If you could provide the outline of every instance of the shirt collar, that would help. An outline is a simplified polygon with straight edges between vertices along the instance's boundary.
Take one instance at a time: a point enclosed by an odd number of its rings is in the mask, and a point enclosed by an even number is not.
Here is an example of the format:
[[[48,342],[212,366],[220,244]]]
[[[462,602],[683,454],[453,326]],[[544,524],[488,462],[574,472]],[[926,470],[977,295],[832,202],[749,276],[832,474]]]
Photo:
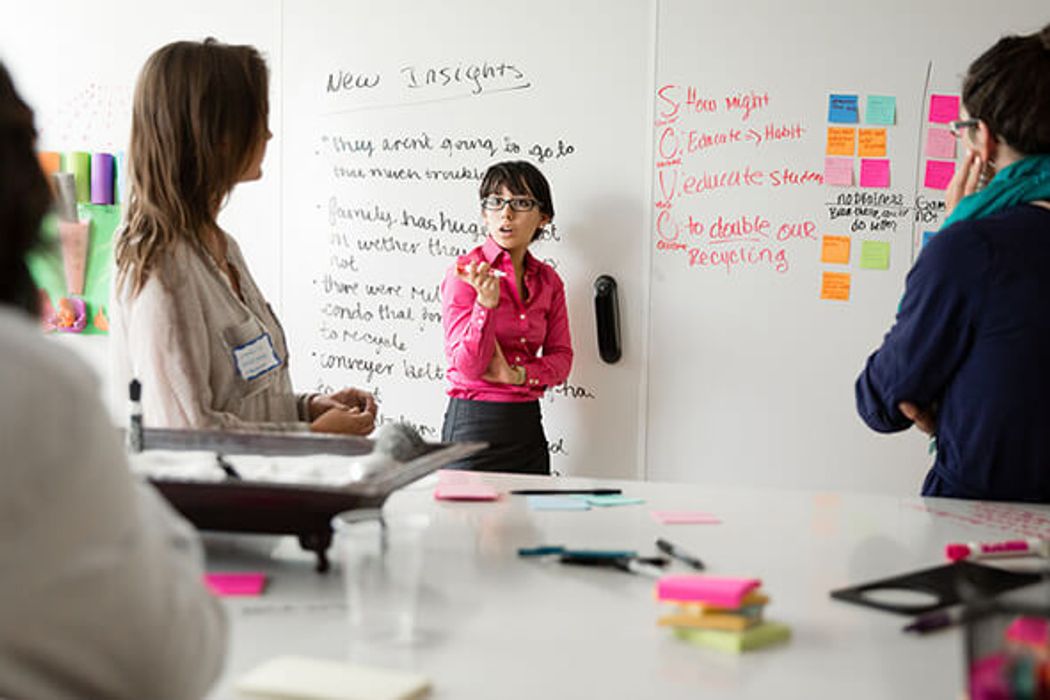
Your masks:
[[[502,248],[489,236],[481,247],[482,257],[493,267],[501,255],[505,255],[508,253]],[[535,273],[538,262],[530,252],[526,251],[524,262],[525,273],[528,275]]]

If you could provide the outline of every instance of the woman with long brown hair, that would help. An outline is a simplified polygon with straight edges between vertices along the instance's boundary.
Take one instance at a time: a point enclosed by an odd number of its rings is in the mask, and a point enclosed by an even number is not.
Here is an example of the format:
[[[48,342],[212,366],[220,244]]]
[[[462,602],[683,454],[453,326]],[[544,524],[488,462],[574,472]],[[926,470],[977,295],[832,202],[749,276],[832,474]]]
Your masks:
[[[209,39],[202,42],[173,42],[156,51],[145,64],[135,90],[128,157],[130,192],[125,224],[116,242],[117,278],[114,291],[111,345],[117,391],[126,391],[132,377],[142,382],[143,419],[147,426],[187,428],[309,429],[320,432],[367,434],[374,428],[375,402],[369,393],[349,388],[330,395],[294,394],[288,372],[288,353],[282,328],[249,272],[236,241],[217,224],[217,215],[236,184],[259,179],[268,139],[268,70],[262,57],[254,47],[228,45]]]

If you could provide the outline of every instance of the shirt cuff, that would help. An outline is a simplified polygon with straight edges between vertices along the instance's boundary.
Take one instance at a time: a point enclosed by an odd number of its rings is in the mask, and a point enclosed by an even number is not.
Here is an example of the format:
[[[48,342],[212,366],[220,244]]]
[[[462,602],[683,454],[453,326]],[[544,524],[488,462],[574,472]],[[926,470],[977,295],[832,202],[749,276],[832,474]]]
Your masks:
[[[315,393],[306,393],[298,395],[297,404],[297,411],[300,420],[308,423],[311,421],[309,413],[309,406],[311,399],[319,394]]]

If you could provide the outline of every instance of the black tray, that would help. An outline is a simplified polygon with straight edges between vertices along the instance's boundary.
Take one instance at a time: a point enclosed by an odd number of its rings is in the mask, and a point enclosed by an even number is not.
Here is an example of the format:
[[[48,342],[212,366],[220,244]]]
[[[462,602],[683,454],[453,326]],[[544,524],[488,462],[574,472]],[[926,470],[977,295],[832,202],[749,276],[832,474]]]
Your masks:
[[[331,520],[334,515],[347,510],[381,507],[386,498],[396,490],[446,465],[483,449],[486,443],[426,443],[416,458],[392,466],[349,485],[338,487],[279,484],[230,478],[217,482],[209,482],[155,478],[149,480],[177,510],[199,529],[260,534],[287,534],[296,536],[303,549],[317,553],[317,571],[323,572],[329,569],[327,550],[332,540]],[[143,449],[204,450],[230,455],[241,454],[281,456],[300,456],[314,454],[361,456],[373,453],[375,443],[368,438],[236,431],[190,431],[163,429],[144,429]]]

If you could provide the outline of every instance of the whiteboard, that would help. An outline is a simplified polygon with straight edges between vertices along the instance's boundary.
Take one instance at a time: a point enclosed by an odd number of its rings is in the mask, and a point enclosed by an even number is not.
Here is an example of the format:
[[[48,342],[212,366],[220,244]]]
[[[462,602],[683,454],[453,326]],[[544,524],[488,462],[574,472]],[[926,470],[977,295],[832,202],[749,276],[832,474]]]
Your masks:
[[[532,253],[554,265],[565,282],[576,359],[567,384],[548,391],[542,405],[554,472],[632,477],[639,474],[645,295],[646,201],[648,194],[647,94],[652,75],[652,7],[647,3],[562,2],[543,0],[522,5],[458,1],[454,3],[307,1],[284,5],[284,86],[282,298],[295,384],[320,391],[351,384],[373,390],[380,400],[381,421],[408,420],[429,440],[438,440],[447,398],[439,284],[454,259],[484,241],[477,191],[485,167],[498,160],[527,159],[539,166],[551,183],[555,209],[553,238],[532,245]],[[614,366],[598,359],[593,307],[593,281],[604,273],[619,281],[624,355]],[[576,50],[585,36],[587,51]]]
[[[852,382],[890,325],[922,232],[937,227],[942,193],[921,187],[927,99],[931,93],[956,93],[967,64],[1002,33],[1035,31],[1046,21],[1045,1],[1023,0],[998,5],[994,14],[974,0],[884,1],[877,6],[758,0],[730,4],[683,0],[489,2],[195,0],[143,9],[129,0],[15,4],[2,0],[19,21],[0,24],[0,54],[37,113],[42,150],[121,150],[126,143],[133,81],[147,55],[166,41],[208,37],[260,46],[271,66],[271,141],[261,181],[237,187],[220,220],[239,241],[262,289],[277,306],[290,342],[292,377],[300,390],[355,385],[378,390],[383,421],[408,420],[436,439],[446,399],[437,287],[454,254],[478,244],[477,176],[494,160],[520,156],[537,161],[554,186],[556,237],[535,245],[536,255],[553,262],[566,283],[576,362],[568,384],[549,393],[542,403],[555,469],[565,474],[915,494],[932,458],[920,434],[877,436],[856,418]],[[829,94],[895,97],[895,123],[886,130],[891,194],[902,204],[861,232],[851,230],[858,216],[833,216],[828,202],[863,189],[824,186],[812,177],[823,170]],[[603,273],[618,279],[625,355],[608,366],[597,359],[592,284]],[[741,218],[767,220],[772,244],[751,246],[747,263],[728,265],[711,253],[741,244],[705,242],[713,228],[726,239]],[[864,239],[891,244],[888,270],[862,269],[858,263]],[[850,264],[821,263],[821,237],[849,236]],[[850,274],[849,301],[820,299],[823,272]],[[66,338],[105,374],[104,339]],[[763,183],[718,187],[718,174],[761,170]],[[771,139],[728,143],[733,131],[771,126]],[[912,220],[918,203],[933,219],[920,225]],[[668,148],[689,146],[680,164]],[[673,125],[667,110],[680,104]],[[716,185],[703,190],[705,172]]]
[[[649,359],[647,473],[650,478],[781,487],[916,493],[932,459],[919,432],[888,436],[872,433],[856,415],[852,382],[892,322],[915,247],[924,230],[936,230],[937,222],[915,223],[915,209],[943,199],[943,192],[922,187],[923,149],[929,94],[958,92],[966,65],[1003,33],[1037,31],[1046,20],[1045,2],[1002,3],[993,14],[977,2],[886,0],[876,4],[831,4],[814,0],[794,2],[699,3],[688,0],[660,0],[653,138],[655,146]],[[859,95],[863,128],[867,95],[896,97],[896,121],[885,129],[891,178],[888,188],[859,188],[859,162],[850,188],[822,184],[827,131],[828,123],[830,94]],[[830,204],[856,193],[888,194],[871,208],[878,216],[856,211],[842,217]],[[851,237],[849,265],[821,262],[823,235]],[[890,243],[889,270],[860,268],[864,240]],[[823,273],[849,274],[849,301],[821,300]]]

